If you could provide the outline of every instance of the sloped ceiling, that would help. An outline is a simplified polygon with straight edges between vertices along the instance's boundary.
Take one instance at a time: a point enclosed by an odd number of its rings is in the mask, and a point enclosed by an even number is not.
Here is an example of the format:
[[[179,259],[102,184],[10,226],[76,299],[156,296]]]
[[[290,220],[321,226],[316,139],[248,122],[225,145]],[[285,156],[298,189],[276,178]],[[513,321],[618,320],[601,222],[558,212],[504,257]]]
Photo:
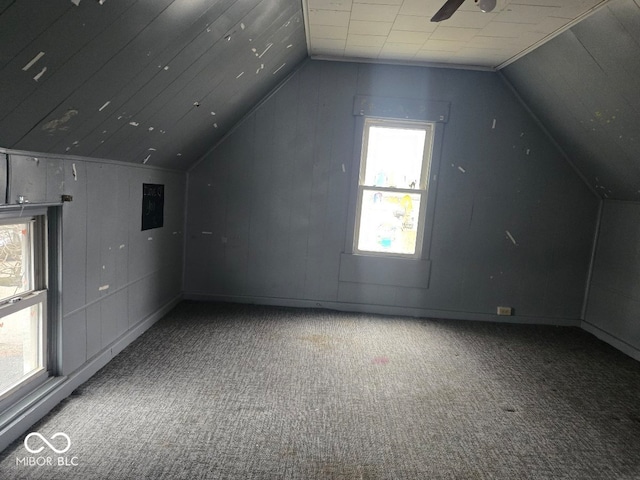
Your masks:
[[[308,56],[300,0],[0,0],[0,147],[12,149],[86,156],[184,169],[200,157],[248,111]]]
[[[503,70],[506,77],[558,142],[581,173],[602,198],[640,201],[640,0],[613,0],[595,14]]]

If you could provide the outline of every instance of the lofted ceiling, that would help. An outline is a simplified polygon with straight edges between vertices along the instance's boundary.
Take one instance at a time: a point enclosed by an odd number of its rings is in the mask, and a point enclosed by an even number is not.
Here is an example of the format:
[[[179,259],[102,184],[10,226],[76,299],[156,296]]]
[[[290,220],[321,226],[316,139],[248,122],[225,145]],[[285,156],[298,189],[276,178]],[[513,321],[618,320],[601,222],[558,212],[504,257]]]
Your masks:
[[[614,0],[587,19],[502,71],[504,75],[564,150],[588,183],[602,198],[633,201],[640,201],[640,18],[640,0]]]
[[[200,157],[307,56],[302,9],[298,0],[0,0],[0,148],[84,156],[184,169]]]
[[[498,69],[517,59],[584,18],[606,2],[601,0],[498,0],[495,9],[489,13],[483,13],[473,0],[466,0],[450,19],[437,23],[431,22],[430,18],[442,7],[446,0],[303,0],[310,57],[315,58],[340,59],[358,59],[416,64],[439,64],[492,69]]]
[[[342,0],[0,0],[0,148],[107,159],[187,170],[310,55],[322,58],[502,69],[502,73],[554,137],[592,188],[604,198],[640,200],[640,143],[636,134],[640,127],[640,99],[637,86],[640,69],[640,2],[636,0],[513,0],[499,0],[495,12],[481,13],[472,0],[466,0],[452,18],[438,24],[428,21],[445,0]]]

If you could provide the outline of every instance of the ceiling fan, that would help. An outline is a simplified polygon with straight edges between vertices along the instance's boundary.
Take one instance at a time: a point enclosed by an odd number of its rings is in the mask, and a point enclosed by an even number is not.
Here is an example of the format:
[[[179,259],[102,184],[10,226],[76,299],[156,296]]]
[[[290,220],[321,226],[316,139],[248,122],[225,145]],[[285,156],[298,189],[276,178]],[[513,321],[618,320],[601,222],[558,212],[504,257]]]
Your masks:
[[[431,19],[431,22],[439,22],[450,18],[459,8],[464,2],[464,0],[447,0],[445,3]],[[475,2],[483,12],[490,12],[495,8],[496,4],[496,0],[474,0]]]

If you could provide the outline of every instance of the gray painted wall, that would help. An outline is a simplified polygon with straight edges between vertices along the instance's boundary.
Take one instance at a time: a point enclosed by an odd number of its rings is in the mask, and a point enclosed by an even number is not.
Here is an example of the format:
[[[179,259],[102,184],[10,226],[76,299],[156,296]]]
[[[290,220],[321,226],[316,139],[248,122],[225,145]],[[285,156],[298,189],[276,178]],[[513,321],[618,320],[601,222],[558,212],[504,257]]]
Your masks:
[[[640,204],[631,202],[605,201],[603,207],[600,228],[587,308],[583,327],[611,343],[640,361]]]
[[[511,306],[520,320],[560,322],[580,318],[596,221],[598,201],[498,75],[486,72],[309,61],[189,172],[185,293],[193,298],[218,298],[269,303],[298,304],[476,318],[493,318],[498,304]],[[348,211],[354,161],[355,117],[351,114],[355,94],[446,101],[451,103],[450,117],[444,131],[431,244],[431,273],[429,289],[383,285],[384,271],[362,283],[339,281],[340,259],[347,240]]]
[[[632,0],[613,0],[594,14],[562,34],[506,68],[502,71],[593,187],[604,198],[639,201],[640,197],[640,137],[640,89],[637,82],[640,77],[640,3]]]
[[[0,0],[0,145],[6,148],[109,159],[185,170],[199,158],[307,55],[301,2],[296,0],[137,0],[72,2],[68,0],[41,2],[37,0],[10,1]]]
[[[73,201],[63,205],[62,282],[62,375],[71,375],[83,369],[92,359],[110,349],[125,335],[182,294],[183,242],[186,174],[178,172],[84,159],[10,154],[10,199],[12,204],[22,194],[30,203],[59,202],[63,193],[73,195]],[[142,183],[165,184],[164,228],[141,231]]]

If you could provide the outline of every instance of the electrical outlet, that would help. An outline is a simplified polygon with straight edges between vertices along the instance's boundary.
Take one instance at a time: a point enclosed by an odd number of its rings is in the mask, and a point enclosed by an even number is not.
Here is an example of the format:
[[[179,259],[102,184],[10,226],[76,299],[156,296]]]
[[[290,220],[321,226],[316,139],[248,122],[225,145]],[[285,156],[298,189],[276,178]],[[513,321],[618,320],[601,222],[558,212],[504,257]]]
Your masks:
[[[506,316],[511,316],[512,314],[512,308],[510,307],[498,306],[497,309],[497,315]]]

